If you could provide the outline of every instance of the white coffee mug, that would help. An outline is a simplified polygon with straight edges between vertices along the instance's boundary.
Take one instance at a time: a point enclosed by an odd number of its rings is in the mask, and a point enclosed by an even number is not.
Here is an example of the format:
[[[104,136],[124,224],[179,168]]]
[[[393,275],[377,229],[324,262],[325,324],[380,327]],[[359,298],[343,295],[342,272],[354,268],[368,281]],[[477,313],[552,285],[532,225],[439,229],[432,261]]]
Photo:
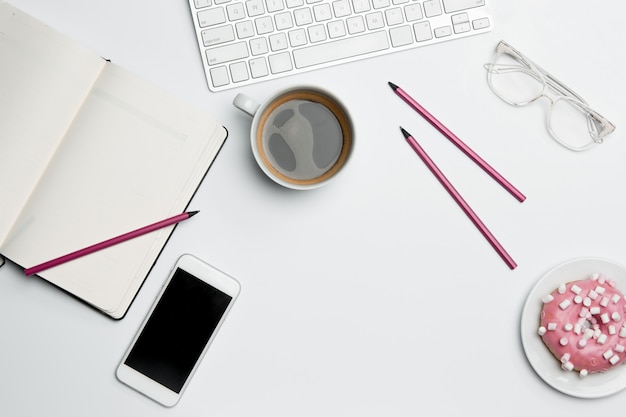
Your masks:
[[[328,183],[346,164],[350,156],[354,141],[354,130],[352,121],[346,108],[334,95],[323,89],[312,86],[297,86],[280,91],[261,104],[241,93],[234,98],[233,105],[253,118],[250,133],[252,151],[258,164],[265,174],[277,183],[289,188],[301,190],[316,188]]]

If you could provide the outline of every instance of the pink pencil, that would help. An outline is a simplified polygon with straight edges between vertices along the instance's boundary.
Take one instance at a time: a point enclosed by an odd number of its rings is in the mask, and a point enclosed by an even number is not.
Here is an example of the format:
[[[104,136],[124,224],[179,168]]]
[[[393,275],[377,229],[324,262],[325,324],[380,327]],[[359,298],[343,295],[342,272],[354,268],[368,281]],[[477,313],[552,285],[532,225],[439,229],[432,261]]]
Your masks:
[[[456,202],[462,209],[487,240],[509,267],[514,270],[517,264],[497,240],[463,198],[419,144],[407,131],[401,128],[403,134],[409,144],[415,151]]]
[[[92,253],[123,242],[148,233],[185,220],[195,215],[197,211],[183,213],[172,217],[149,225],[104,241],[51,260],[30,268],[23,270],[27,276],[32,275],[61,264]]]
[[[398,96],[406,102],[434,127],[453,143],[472,160],[478,165],[502,186],[518,200],[522,202],[527,198],[519,190],[510,183],[501,175],[444,125],[431,114],[408,94],[398,86],[390,82],[387,82]]]

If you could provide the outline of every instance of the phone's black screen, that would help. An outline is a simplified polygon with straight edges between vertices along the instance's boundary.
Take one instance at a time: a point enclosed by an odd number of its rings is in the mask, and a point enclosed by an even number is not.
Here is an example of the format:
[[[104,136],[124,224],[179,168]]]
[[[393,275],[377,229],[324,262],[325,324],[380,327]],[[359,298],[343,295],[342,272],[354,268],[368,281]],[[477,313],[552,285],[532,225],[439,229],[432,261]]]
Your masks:
[[[228,295],[183,270],[178,268],[125,361],[125,364],[175,392],[179,393],[233,297]]]

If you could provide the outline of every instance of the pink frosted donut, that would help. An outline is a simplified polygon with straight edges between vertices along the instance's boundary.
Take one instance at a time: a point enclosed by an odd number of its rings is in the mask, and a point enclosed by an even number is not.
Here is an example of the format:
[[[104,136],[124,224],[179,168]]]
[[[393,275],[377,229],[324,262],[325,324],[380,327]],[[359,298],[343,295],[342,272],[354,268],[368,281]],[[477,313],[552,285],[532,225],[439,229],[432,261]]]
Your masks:
[[[581,376],[596,372],[606,371],[622,363],[626,358],[626,298],[615,286],[615,281],[610,281],[602,274],[594,274],[591,278],[562,284],[550,294],[542,298],[544,303],[540,319],[540,326],[538,332],[544,343],[555,357],[560,360],[562,368],[569,371],[579,371]]]

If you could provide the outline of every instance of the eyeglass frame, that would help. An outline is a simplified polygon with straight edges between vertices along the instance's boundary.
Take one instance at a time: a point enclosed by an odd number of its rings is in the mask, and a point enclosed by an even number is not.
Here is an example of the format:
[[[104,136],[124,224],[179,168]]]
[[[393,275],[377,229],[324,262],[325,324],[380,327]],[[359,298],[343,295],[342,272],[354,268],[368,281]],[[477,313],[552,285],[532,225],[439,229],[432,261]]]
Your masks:
[[[586,150],[593,145],[603,143],[605,137],[615,130],[615,125],[589,106],[587,102],[570,88],[532,61],[505,41],[501,40],[496,47],[496,53],[491,63],[483,65],[487,72],[487,79],[489,87],[500,99],[513,106],[520,107],[533,103],[543,97],[547,98],[552,103],[546,119],[549,134],[561,145],[571,150],[578,151]],[[519,66],[507,68],[501,64],[503,70],[528,72],[534,78],[543,84],[541,91],[534,97],[524,102],[515,102],[508,99],[499,92],[493,85],[491,79],[492,74],[498,73],[496,62],[500,55],[507,54],[514,59],[527,67]],[[552,111],[556,103],[561,100],[572,102],[586,112],[591,142],[579,147],[572,146],[560,138],[553,130],[551,125]],[[549,88],[557,94],[556,99],[545,93]],[[599,133],[594,135],[592,128]]]

